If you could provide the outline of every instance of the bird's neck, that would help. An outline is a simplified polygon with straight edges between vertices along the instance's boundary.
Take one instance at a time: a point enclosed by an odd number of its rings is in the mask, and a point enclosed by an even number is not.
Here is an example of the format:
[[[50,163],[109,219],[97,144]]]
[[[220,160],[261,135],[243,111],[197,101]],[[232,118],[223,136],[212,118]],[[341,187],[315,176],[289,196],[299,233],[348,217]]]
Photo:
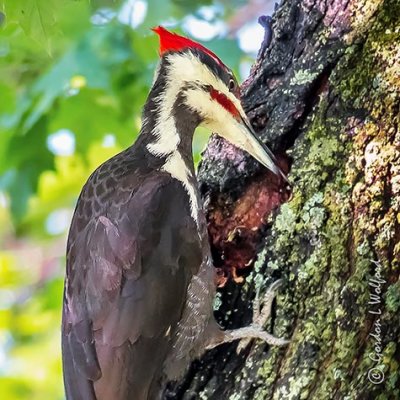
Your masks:
[[[144,108],[141,133],[142,139],[147,151],[152,155],[166,161],[174,156],[176,158],[181,157],[189,171],[194,173],[194,168],[192,148],[193,135],[196,128],[200,123],[201,119],[199,115],[185,104],[185,87],[181,82],[169,82],[161,67],[151,90]]]
[[[142,118],[142,126],[139,140],[141,148],[147,153],[153,167],[159,170],[167,172],[182,183],[189,196],[191,212],[192,217],[197,221],[201,210],[197,182],[195,174],[192,150],[192,142],[195,129],[201,122],[200,116],[186,105],[184,99],[184,85],[168,81],[163,73],[162,66],[151,90],[145,106]]]

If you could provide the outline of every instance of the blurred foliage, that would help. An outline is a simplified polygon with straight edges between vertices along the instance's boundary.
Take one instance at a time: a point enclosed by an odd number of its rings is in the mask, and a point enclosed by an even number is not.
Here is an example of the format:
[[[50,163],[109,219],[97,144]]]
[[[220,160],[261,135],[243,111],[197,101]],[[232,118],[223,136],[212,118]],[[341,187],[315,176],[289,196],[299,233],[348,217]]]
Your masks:
[[[189,17],[214,23],[228,20],[243,1],[225,1],[141,0],[116,1],[98,0],[0,0],[0,177],[0,340],[0,399],[63,399],[60,356],[59,334],[64,264],[65,235],[75,202],[81,188],[90,173],[102,162],[133,142],[140,127],[140,113],[150,86],[157,61],[157,39],[148,28],[162,23],[181,33]],[[241,61],[246,59],[234,38],[225,38],[222,34],[207,42],[207,46],[217,52],[221,58],[237,72]],[[196,161],[207,137],[202,132],[194,144]]]

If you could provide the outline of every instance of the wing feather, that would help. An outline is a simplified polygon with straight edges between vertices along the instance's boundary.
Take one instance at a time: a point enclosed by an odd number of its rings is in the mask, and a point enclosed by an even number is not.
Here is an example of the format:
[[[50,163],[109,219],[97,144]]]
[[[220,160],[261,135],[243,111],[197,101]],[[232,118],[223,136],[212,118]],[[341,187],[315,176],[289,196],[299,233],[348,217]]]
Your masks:
[[[170,327],[177,326],[182,314],[190,280],[201,264],[201,250],[194,221],[190,217],[189,201],[186,193],[179,182],[165,176],[156,175],[143,182],[131,191],[121,191],[126,198],[120,198],[118,191],[110,194],[101,214],[96,214],[93,207],[88,207],[83,193],[71,227],[67,257],[67,273],[64,298],[63,327],[63,354],[66,391],[68,399],[107,399],[124,400],[133,398],[137,400],[146,399],[162,377],[162,366],[170,346]]]

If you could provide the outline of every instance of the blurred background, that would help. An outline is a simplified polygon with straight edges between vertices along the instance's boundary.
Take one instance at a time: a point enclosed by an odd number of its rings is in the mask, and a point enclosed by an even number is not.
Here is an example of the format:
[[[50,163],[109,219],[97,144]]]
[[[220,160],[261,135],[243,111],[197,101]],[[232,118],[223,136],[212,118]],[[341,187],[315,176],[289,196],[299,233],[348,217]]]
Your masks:
[[[202,1],[162,0],[91,0],[0,0],[0,393],[0,399],[63,399],[60,347],[60,325],[66,237],[77,196],[88,175],[102,162],[133,142],[140,128],[140,113],[150,86],[157,61],[157,38],[149,29],[159,24],[199,40],[218,54],[221,59],[234,70],[241,80],[246,78],[263,38],[263,28],[257,24],[258,16],[272,13],[273,3],[264,0]],[[206,132],[198,132],[194,145],[196,163],[208,138]]]

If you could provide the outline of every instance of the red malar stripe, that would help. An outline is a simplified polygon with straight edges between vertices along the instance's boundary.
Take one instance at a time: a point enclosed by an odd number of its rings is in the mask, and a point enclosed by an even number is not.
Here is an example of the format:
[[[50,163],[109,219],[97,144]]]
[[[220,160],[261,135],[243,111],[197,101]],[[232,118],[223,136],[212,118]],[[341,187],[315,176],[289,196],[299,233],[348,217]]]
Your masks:
[[[231,114],[234,118],[239,120],[240,116],[240,114],[233,102],[224,94],[217,90],[213,88],[212,88],[210,92],[211,98],[216,101]]]

